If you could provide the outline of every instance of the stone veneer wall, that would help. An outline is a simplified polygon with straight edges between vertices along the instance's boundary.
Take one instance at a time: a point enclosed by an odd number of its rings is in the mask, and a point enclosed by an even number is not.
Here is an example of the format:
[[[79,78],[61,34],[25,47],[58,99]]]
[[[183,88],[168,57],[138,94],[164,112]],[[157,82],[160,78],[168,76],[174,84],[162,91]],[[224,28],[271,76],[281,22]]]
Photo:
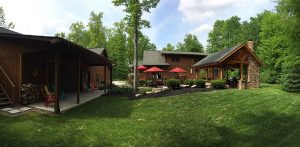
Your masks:
[[[259,68],[259,66],[257,62],[252,58],[254,57],[249,56],[248,58],[249,66],[248,64],[247,74],[248,72],[247,86],[245,87],[250,88],[259,88],[260,86]]]

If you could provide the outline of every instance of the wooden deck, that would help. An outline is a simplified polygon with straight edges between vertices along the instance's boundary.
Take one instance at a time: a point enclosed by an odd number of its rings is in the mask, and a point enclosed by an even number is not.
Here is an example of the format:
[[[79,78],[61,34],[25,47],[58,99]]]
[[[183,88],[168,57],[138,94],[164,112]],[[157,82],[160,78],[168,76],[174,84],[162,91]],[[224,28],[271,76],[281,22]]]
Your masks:
[[[80,104],[76,104],[76,93],[65,94],[65,98],[64,98],[60,100],[60,111],[63,112],[68,110],[85,103],[98,97],[104,94],[104,90],[95,90],[94,92],[84,93],[80,93]],[[54,103],[49,104],[47,108],[44,106],[44,102],[38,102],[40,103],[35,103],[28,106],[34,108],[35,108],[52,112],[54,112]]]

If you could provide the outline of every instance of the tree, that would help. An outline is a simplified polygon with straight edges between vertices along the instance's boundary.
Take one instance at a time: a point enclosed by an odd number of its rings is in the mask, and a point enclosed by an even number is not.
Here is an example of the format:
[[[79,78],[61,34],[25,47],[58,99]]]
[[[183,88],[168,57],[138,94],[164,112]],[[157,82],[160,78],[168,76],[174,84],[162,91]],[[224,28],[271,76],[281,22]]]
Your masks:
[[[287,41],[288,40],[287,36],[283,35],[284,31],[284,22],[280,19],[280,15],[274,12],[265,12],[260,25],[261,25],[261,32],[259,33],[260,41],[261,42],[258,47],[257,51],[258,55],[260,58],[264,63],[264,67],[261,71],[261,76],[262,82],[273,83],[278,83],[280,79],[282,71],[282,67],[284,60],[283,56],[285,56],[285,50],[288,46]]]
[[[121,6],[121,5],[125,6],[125,7],[124,11],[128,14],[127,15],[125,19],[127,20],[129,26],[133,28],[134,52],[134,76],[133,89],[134,93],[137,92],[138,80],[138,72],[137,68],[138,64],[138,54],[139,30],[143,27],[150,27],[150,23],[147,21],[141,19],[141,17],[144,11],[149,12],[151,8],[155,8],[157,5],[159,1],[160,0],[142,0],[140,3],[140,0],[113,0],[114,5],[117,6]]]
[[[61,33],[56,33],[54,36],[62,38],[66,38],[66,36],[64,32],[59,32]]]
[[[3,8],[1,6],[0,8],[0,27],[2,27],[8,29],[13,29],[15,26],[13,22],[9,22],[7,25],[5,15]]]
[[[167,46],[162,49],[164,51],[174,51],[175,49],[175,47],[170,43],[168,43]]]
[[[284,58],[282,74],[281,73],[282,77],[281,76],[282,81],[283,89],[290,92],[300,92],[300,49],[299,51],[300,41],[300,1],[298,0],[278,0],[277,2],[278,4],[276,8],[278,15],[279,15],[282,22],[283,30],[281,34],[279,35],[287,37],[286,38],[287,46],[284,51],[285,53],[283,57]]]
[[[106,45],[106,29],[103,25],[102,18],[103,20],[103,13],[101,12],[97,14],[96,13],[92,11],[90,14],[89,22],[87,26],[88,29],[87,34],[89,38],[88,47],[89,48],[96,48],[105,47]]]
[[[85,27],[82,22],[74,22],[76,23],[72,23],[69,29],[70,29],[70,31],[68,35],[67,34],[67,39],[70,40],[70,41],[75,43],[84,47],[87,47],[88,46],[88,42],[87,41],[89,40],[87,34],[87,30],[86,32]]]
[[[223,28],[223,37],[222,41],[224,45],[224,48],[228,48],[236,45],[243,42],[242,37],[242,26],[240,22],[240,18],[237,16],[232,16],[232,17],[225,21]]]
[[[141,33],[139,39],[139,55],[138,53],[139,60],[143,59],[143,52],[146,51],[152,50],[156,50],[156,46],[152,43],[151,43],[149,38]]]
[[[210,33],[209,31],[208,41],[207,52],[211,53],[216,52],[222,50],[226,48],[232,47],[236,45],[244,42],[248,40],[244,40],[244,34],[242,29],[242,25],[240,22],[240,18],[237,16],[232,16],[232,17],[226,20],[217,20],[214,25],[213,29]]]
[[[222,50],[220,49],[224,49],[223,38],[223,28],[225,23],[226,22],[222,20],[218,20],[214,23],[213,28],[213,29],[210,33],[209,31],[208,37],[208,41],[207,39],[208,43],[207,51],[208,53],[212,53]]]
[[[108,34],[107,35],[108,39],[107,44],[108,53],[110,57],[110,59],[114,61],[116,63],[115,68],[113,68],[114,71],[113,76],[115,77],[122,78],[126,78],[128,73],[128,64],[129,64],[127,56],[128,52],[126,46],[127,40],[125,28],[125,23],[121,21],[121,22],[116,23],[114,24],[114,28],[112,28],[110,33]]]
[[[192,52],[203,52],[203,46],[198,40],[197,36],[195,35],[190,34],[186,34],[184,39],[183,42],[184,43],[178,43],[177,48],[177,50],[181,51]]]

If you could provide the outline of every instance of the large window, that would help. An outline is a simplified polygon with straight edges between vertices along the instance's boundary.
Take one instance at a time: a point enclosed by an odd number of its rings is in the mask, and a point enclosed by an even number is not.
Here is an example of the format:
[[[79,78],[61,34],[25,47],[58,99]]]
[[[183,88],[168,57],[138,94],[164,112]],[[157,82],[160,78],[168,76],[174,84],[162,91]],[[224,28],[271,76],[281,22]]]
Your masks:
[[[219,71],[219,69],[218,68],[214,68],[214,77],[218,77]]]
[[[172,58],[171,56],[171,61],[174,62],[180,62],[180,57],[178,56],[173,56]]]

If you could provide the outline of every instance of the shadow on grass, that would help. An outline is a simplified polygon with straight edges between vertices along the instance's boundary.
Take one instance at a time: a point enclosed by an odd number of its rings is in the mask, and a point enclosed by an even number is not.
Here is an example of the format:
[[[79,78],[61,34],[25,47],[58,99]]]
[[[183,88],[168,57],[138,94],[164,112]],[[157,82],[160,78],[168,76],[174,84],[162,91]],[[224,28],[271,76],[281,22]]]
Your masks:
[[[225,125],[223,124],[219,125],[213,122],[204,124],[198,124],[200,126],[196,126],[197,124],[173,124],[172,127],[166,127],[161,133],[163,141],[161,142],[162,146],[168,146],[172,145],[179,146],[295,146],[300,144],[300,125],[300,119],[295,115],[280,114],[273,112],[269,111],[259,114],[254,114],[248,113],[239,115],[233,120],[234,124],[232,125]],[[176,127],[181,126],[183,127]]]
[[[135,102],[129,101],[127,97],[100,97],[96,99],[95,99],[84,104],[80,106],[70,110],[66,112],[61,115],[62,117],[73,118],[86,118],[97,117],[118,118],[125,118],[130,116],[132,111],[132,107],[134,103]]]

